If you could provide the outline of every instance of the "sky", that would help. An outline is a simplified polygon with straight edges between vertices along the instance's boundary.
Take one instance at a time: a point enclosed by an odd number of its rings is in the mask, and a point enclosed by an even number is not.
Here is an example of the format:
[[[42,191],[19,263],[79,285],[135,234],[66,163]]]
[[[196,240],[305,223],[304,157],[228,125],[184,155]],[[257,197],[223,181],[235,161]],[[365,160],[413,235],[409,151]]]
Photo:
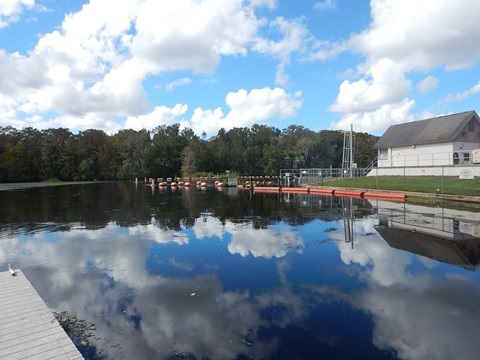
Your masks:
[[[391,125],[448,114],[478,109],[480,98],[480,1],[474,0],[174,0],[0,0],[0,127],[67,128],[74,132],[98,128],[112,135],[123,129],[152,130],[159,126],[176,124],[193,129],[198,136],[211,138],[222,128],[226,130],[258,124],[284,129],[291,125],[303,126],[311,130],[351,130],[380,135]]]

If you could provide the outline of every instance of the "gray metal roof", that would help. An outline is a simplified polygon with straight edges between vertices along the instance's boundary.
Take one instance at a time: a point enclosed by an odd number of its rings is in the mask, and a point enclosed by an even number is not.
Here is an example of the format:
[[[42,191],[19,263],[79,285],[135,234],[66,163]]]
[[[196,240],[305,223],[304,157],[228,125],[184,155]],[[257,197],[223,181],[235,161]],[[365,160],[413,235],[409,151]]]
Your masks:
[[[427,119],[390,126],[381,138],[375,143],[375,148],[387,148],[403,146],[452,142],[457,138],[468,123],[475,116],[479,122],[480,120],[475,111],[468,111],[461,113]]]
[[[476,270],[479,266],[479,261],[478,252],[473,251],[480,245],[480,239],[473,237],[466,237],[460,241],[456,241],[452,239],[445,239],[427,234],[404,229],[381,226],[374,227],[381,236],[391,247],[403,250],[443,262],[459,266],[471,270]]]

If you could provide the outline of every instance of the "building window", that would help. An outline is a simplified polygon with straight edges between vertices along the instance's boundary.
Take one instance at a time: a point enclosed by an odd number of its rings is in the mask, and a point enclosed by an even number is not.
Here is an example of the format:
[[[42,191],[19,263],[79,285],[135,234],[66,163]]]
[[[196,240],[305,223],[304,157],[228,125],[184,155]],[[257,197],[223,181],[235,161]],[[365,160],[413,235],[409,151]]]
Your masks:
[[[388,149],[386,148],[382,148],[384,149],[379,149],[378,156],[380,158],[384,158],[382,159],[388,158]]]
[[[459,163],[459,155],[456,151],[454,154],[453,152],[453,164],[455,165]]]
[[[465,163],[469,163],[470,161],[470,154],[469,152],[465,152],[464,154],[463,152],[464,161]]]

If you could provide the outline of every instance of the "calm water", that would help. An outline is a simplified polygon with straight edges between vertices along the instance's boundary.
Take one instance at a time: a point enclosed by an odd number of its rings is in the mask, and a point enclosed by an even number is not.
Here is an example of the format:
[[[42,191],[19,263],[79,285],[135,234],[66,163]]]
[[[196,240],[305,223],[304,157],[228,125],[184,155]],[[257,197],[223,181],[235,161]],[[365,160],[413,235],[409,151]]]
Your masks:
[[[67,186],[0,192],[0,269],[6,272],[8,262],[22,269],[52,311],[63,314],[82,329],[71,335],[87,359],[478,359],[480,352],[480,278],[477,265],[480,257],[480,214],[463,209],[431,208],[401,203],[305,195],[251,194],[247,191],[234,189],[182,190],[161,190],[130,183],[109,183],[80,186]]]

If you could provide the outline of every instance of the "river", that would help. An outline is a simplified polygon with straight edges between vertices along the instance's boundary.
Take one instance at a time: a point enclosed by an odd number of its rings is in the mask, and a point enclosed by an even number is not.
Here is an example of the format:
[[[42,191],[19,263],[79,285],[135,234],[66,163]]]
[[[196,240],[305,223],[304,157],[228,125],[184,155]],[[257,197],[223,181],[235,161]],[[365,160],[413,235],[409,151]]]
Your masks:
[[[52,311],[79,327],[70,334],[86,359],[462,359],[477,359],[480,352],[480,279],[478,268],[480,253],[480,214],[466,207],[428,206],[408,203],[303,194],[253,193],[235,188],[161,189],[139,184],[118,182],[0,191],[0,271],[6,271],[8,262],[22,270]]]

